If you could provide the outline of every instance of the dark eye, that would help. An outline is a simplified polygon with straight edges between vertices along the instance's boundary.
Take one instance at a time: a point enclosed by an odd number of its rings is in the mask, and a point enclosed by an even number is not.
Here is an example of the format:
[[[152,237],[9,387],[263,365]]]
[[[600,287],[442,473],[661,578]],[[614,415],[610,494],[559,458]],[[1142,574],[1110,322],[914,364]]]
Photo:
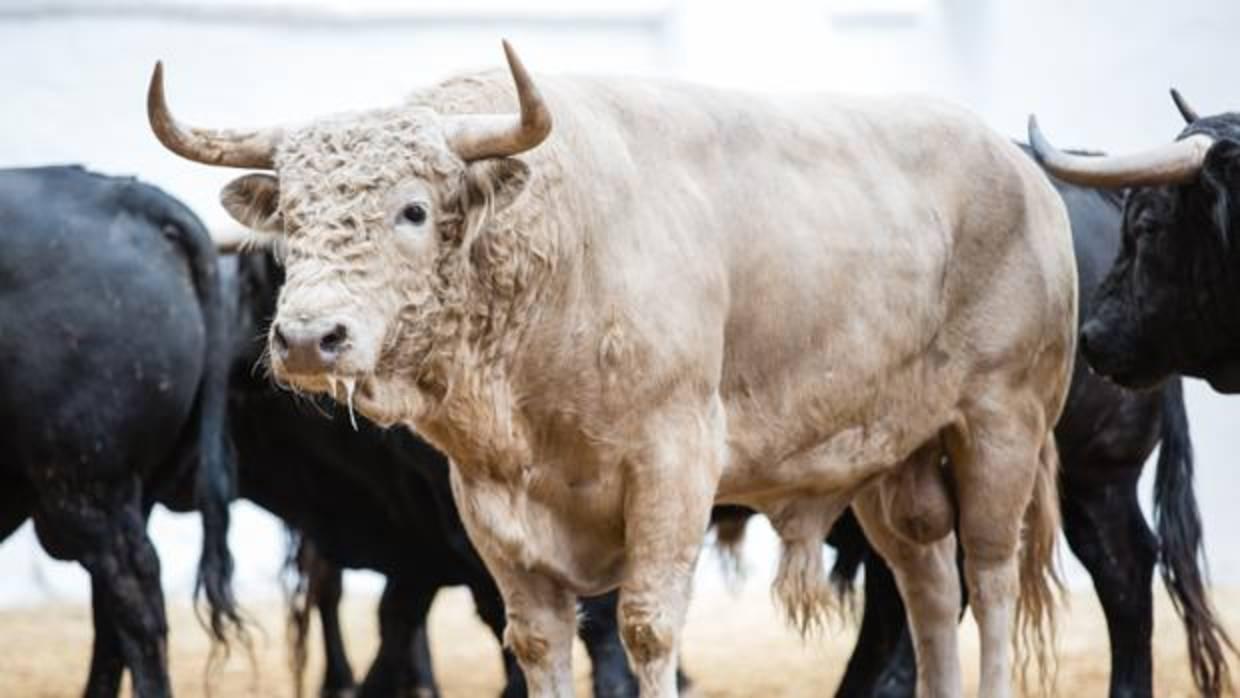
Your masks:
[[[406,206],[402,211],[402,217],[408,222],[415,226],[420,226],[425,223],[428,215],[426,207],[420,203],[414,203]]]

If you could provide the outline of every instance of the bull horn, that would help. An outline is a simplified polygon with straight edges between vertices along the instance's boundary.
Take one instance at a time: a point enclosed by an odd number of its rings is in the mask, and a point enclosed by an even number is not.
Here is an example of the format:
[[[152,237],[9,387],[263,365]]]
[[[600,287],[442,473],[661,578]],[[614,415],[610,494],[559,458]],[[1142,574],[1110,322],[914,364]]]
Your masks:
[[[1143,152],[1120,156],[1084,156],[1065,153],[1054,147],[1041,132],[1035,116],[1030,115],[1028,133],[1031,148],[1046,170],[1060,179],[1083,186],[1118,188],[1181,183],[1192,179],[1201,169],[1207,152],[1213,143],[1213,139],[1203,134],[1195,134],[1175,142]]]
[[[485,114],[456,116],[449,122],[447,137],[450,148],[465,161],[511,156],[534,148],[546,139],[552,128],[552,117],[536,86],[509,42],[505,40],[503,46],[516,89],[520,107],[520,114]]]
[[[1198,119],[1198,114],[1187,102],[1176,88],[1170,88],[1170,94],[1177,109],[1186,123],[1191,124]]]
[[[248,246],[252,244],[252,236],[246,231],[234,228],[223,230],[211,230],[210,235],[218,253],[231,254],[243,251]]]
[[[169,112],[165,98],[162,62],[157,62],[148,88],[147,107],[149,123],[158,140],[171,151],[189,160],[211,165],[255,169],[274,169],[273,155],[283,133],[278,129],[265,129],[253,131],[222,130],[197,128],[179,124]]]

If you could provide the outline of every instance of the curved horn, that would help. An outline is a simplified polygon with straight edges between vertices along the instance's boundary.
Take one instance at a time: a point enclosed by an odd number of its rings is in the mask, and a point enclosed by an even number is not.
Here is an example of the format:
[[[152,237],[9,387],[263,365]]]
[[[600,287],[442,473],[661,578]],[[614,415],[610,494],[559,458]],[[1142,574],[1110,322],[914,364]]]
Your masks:
[[[1198,114],[1187,102],[1176,88],[1170,88],[1170,94],[1177,109],[1186,123],[1191,124],[1198,119]]]
[[[503,46],[517,92],[520,108],[520,114],[485,114],[456,116],[449,124],[447,137],[449,145],[462,159],[469,161],[487,158],[511,156],[534,148],[547,138],[552,128],[551,114],[532,79],[509,43],[505,40]]]
[[[1066,181],[1086,186],[1117,188],[1179,183],[1192,179],[1200,170],[1213,139],[1203,134],[1196,134],[1175,142],[1139,153],[1121,156],[1083,156],[1064,153],[1053,146],[1040,131],[1035,116],[1030,115],[1028,133],[1030,144],[1037,158],[1051,174]]]
[[[184,158],[210,165],[257,169],[273,169],[273,154],[283,134],[279,129],[267,129],[252,131],[219,130],[189,127],[178,123],[168,110],[165,98],[162,62],[157,62],[148,88],[147,107],[149,123],[155,135],[165,147]]]

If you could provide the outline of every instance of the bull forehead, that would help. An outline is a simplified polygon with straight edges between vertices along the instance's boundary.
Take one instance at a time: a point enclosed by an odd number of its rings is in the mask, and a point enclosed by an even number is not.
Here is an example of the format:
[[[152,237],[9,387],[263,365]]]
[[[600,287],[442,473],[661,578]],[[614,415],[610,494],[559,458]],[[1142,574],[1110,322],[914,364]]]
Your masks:
[[[275,162],[280,182],[280,207],[288,232],[341,229],[362,232],[384,223],[390,207],[389,194],[397,185],[415,178],[427,181],[432,188],[463,169],[464,165],[447,147],[439,115],[427,108],[408,107],[343,115],[322,119],[292,131],[283,141],[276,154]]]

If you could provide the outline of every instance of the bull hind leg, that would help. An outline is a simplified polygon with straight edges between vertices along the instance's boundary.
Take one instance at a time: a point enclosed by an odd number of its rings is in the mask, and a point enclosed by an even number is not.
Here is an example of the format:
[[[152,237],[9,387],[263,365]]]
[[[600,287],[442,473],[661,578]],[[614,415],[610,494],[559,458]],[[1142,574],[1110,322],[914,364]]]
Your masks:
[[[906,608],[909,628],[912,635],[917,671],[917,695],[922,698],[959,696],[962,690],[957,641],[957,625],[960,609],[960,583],[956,565],[956,543],[950,529],[936,541],[921,542],[910,539],[894,526],[884,507],[881,483],[861,492],[853,502],[853,509],[869,540],[889,565]]]
[[[1045,414],[1031,401],[1014,400],[978,401],[991,407],[1010,406],[1011,410],[967,414],[968,434],[951,429],[948,444],[955,476],[960,515],[959,526],[969,598],[980,636],[980,672],[979,695],[1002,698],[1012,695],[1012,638],[1020,638],[1025,653],[1020,665],[1024,677],[1025,659],[1036,659],[1045,691],[1051,678],[1048,629],[1052,629],[1054,601],[1050,580],[1054,580],[1053,550],[1058,531],[1058,501],[1056,490],[1057,455]],[[1029,406],[1023,413],[1017,407]]]
[[[1136,698],[1152,696],[1152,581],[1156,555],[1156,542],[1141,513],[1136,490],[1139,467],[1124,481],[1105,483],[1082,483],[1071,477],[1066,469],[1063,490],[1063,520],[1066,537],[1073,552],[1089,572],[1106,618],[1111,648],[1110,697],[1115,698]]]
[[[6,474],[3,470],[5,466],[0,465],[0,542],[2,542],[26,521],[31,513],[31,502],[35,500],[37,494],[26,479],[19,476]]]
[[[43,544],[55,556],[64,559],[76,558],[91,575],[94,608],[109,620],[96,640],[96,665],[102,674],[89,687],[104,694],[112,685],[113,654],[117,649],[131,675],[133,691],[138,698],[160,698],[171,694],[167,665],[167,627],[159,574],[159,561],[153,546],[147,537],[139,484],[135,475],[130,481],[106,488],[102,486],[90,493],[61,493],[43,496],[36,514],[36,529]]]
[[[114,698],[119,695],[120,685],[124,671],[124,661],[112,617],[112,612],[107,607],[106,594],[98,580],[92,579],[92,613],[95,633],[87,687],[84,694],[88,698]]]

